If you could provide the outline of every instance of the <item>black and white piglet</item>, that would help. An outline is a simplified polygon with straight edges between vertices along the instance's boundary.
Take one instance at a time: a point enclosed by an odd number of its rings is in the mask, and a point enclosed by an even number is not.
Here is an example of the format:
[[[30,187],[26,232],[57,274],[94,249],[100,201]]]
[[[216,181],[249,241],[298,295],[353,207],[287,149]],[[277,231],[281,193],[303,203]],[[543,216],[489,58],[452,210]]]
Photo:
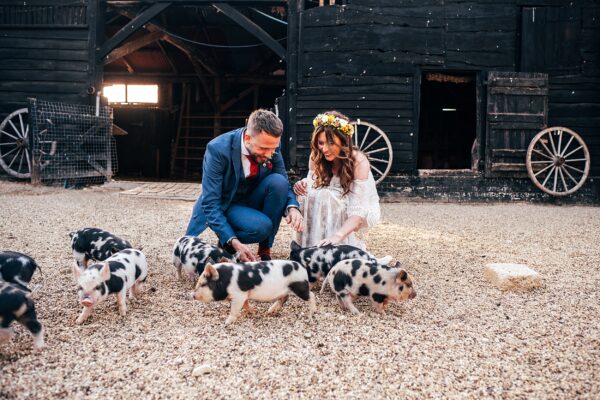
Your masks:
[[[126,301],[127,290],[132,299],[141,292],[141,288],[147,277],[148,269],[146,258],[141,251],[133,249],[125,249],[111,256],[102,263],[95,264],[83,271],[76,266],[72,266],[79,288],[79,301],[84,308],[76,321],[77,325],[83,323],[90,315],[94,306],[106,299],[109,294],[116,294],[120,315],[125,316],[127,308]]]
[[[34,303],[30,298],[31,293],[21,289],[19,285],[15,285],[11,283],[0,281],[0,344],[10,340],[13,334],[10,324],[14,321],[18,322],[28,329],[33,337],[33,342],[35,350],[41,350],[44,346],[44,332],[42,324],[38,321],[35,309]]]
[[[22,253],[11,251],[0,251],[0,280],[12,283],[18,285],[23,289],[29,291],[27,286],[31,280],[34,273],[39,267],[34,259]]]
[[[300,263],[307,269],[310,283],[315,283],[320,275],[323,278],[327,276],[332,267],[342,260],[349,259],[360,259],[383,265],[387,265],[391,261],[392,257],[388,256],[378,259],[367,252],[353,246],[347,245],[328,245],[319,247],[315,246],[303,248],[296,242],[292,240],[291,245],[291,251],[289,259]]]
[[[218,247],[205,242],[194,236],[183,236],[176,241],[173,250],[173,263],[176,269],[177,276],[181,281],[182,277],[182,268],[191,280],[195,280],[198,275],[202,274],[207,262],[215,263],[224,258],[232,262],[236,261],[233,255]]]
[[[416,295],[412,279],[405,270],[400,268],[399,262],[393,268],[362,260],[343,260],[335,265],[329,272],[323,283],[321,291],[322,293],[328,283],[334,293],[341,307],[348,310],[355,315],[360,313],[353,303],[353,300],[360,296],[370,296],[374,310],[384,315],[386,306],[389,301],[413,299]]]
[[[242,308],[252,313],[254,311],[247,301],[254,300],[261,302],[274,302],[268,310],[268,315],[279,311],[292,293],[309,303],[309,314],[311,318],[316,308],[316,302],[314,294],[310,291],[307,272],[299,263],[285,260],[274,260],[272,261],[250,262],[241,264],[231,263],[206,264],[204,271],[199,278],[194,291],[192,295],[194,299],[204,302],[231,300],[231,307],[230,314],[226,321],[226,325],[233,323],[240,316]]]
[[[118,237],[107,231],[97,228],[83,228],[69,234],[71,238],[71,243],[73,255],[79,267],[85,269],[89,260],[103,261],[118,252],[125,249],[132,248],[132,246],[129,242]]]

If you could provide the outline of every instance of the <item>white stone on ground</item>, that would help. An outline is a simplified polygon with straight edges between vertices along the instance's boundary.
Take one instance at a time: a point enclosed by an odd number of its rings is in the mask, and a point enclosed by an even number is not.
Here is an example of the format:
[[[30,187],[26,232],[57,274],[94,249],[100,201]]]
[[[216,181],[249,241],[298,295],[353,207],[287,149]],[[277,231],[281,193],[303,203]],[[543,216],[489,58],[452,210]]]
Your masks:
[[[203,375],[208,374],[212,372],[212,368],[211,366],[207,364],[203,364],[194,368],[192,372],[192,376],[197,377]]]
[[[523,264],[501,263],[489,263],[484,269],[484,276],[495,286],[502,290],[506,290],[521,291],[528,290],[542,286],[542,280],[540,275],[534,270]]]

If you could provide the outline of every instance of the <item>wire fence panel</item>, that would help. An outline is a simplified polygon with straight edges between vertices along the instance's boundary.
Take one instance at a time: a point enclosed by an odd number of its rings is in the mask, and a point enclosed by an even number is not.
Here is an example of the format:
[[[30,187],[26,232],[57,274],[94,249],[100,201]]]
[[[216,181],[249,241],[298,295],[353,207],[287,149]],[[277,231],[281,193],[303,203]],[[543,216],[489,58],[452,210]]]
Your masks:
[[[68,180],[76,184],[99,183],[110,179],[117,171],[116,143],[112,134],[113,110],[107,106],[100,107],[96,116],[96,108],[92,106],[45,101],[29,98],[29,115],[31,130],[31,147],[33,158],[39,167],[41,181]]]

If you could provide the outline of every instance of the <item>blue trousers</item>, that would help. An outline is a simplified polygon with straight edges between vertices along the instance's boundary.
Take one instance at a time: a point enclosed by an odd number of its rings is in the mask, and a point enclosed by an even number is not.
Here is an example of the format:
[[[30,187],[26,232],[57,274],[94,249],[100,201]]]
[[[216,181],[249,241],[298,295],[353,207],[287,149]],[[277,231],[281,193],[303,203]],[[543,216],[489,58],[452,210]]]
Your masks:
[[[271,248],[272,246],[287,204],[287,197],[289,186],[288,180],[282,174],[272,173],[267,176],[243,199],[231,205],[224,213],[226,219],[234,230],[237,237],[244,244],[257,243],[262,247]],[[203,231],[203,227],[199,229],[191,218],[186,234],[195,236],[197,232]],[[194,207],[193,216],[201,205],[197,202]],[[230,238],[219,238],[224,241]]]

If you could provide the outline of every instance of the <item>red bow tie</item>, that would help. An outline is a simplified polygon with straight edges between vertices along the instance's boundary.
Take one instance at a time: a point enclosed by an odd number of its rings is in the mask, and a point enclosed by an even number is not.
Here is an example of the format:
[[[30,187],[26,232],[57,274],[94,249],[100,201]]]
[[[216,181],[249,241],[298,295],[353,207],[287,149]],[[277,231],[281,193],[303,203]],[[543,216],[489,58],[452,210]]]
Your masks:
[[[249,155],[245,155],[246,157],[250,162],[250,172],[247,178],[252,178],[257,176],[259,171],[259,165],[255,159],[251,156]]]

